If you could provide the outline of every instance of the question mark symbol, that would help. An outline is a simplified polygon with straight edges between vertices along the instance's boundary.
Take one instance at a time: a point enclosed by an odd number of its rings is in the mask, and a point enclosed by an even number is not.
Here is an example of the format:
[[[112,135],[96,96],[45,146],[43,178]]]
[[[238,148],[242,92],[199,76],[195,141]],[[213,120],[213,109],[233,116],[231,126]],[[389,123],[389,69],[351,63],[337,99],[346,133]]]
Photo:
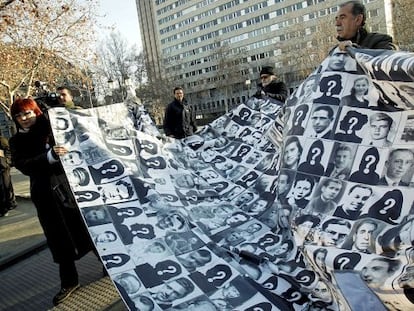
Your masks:
[[[110,269],[108,268],[119,266],[122,262],[123,261],[121,256],[118,255],[114,255],[104,260],[106,268]]]
[[[270,237],[267,238],[259,243],[260,246],[265,247],[266,247],[267,244],[269,244],[269,245],[275,241]]]
[[[241,119],[245,121],[246,121],[249,116],[249,115],[248,111],[244,111],[242,116]]]
[[[364,174],[368,174],[370,171],[370,166],[376,161],[376,157],[373,155],[367,155],[364,160],[367,162],[365,169],[363,171]]]
[[[336,85],[337,83],[335,82],[337,81],[331,80],[327,83],[328,85],[328,89],[326,93],[327,96],[331,96],[332,94],[331,90],[332,92],[332,90]]]
[[[347,134],[352,134],[353,132],[353,128],[358,122],[358,118],[356,117],[351,117],[349,121],[349,127],[347,131]]]
[[[154,144],[150,143],[147,144],[147,143],[143,144],[140,146],[145,149],[149,149],[149,150],[153,151],[155,148]]]
[[[381,209],[380,209],[379,213],[382,215],[384,215],[388,213],[388,210],[394,207],[396,203],[395,199],[391,198],[389,199],[387,199],[384,203],[384,207]]]
[[[142,229],[138,230],[133,230],[130,232],[134,235],[139,234],[141,234],[147,235],[151,232],[149,228],[147,228],[143,227]]]
[[[159,160],[150,160],[152,161],[147,161],[148,166],[155,168],[160,166],[160,164],[161,164]]]
[[[299,124],[299,122],[301,118],[304,113],[304,111],[303,110],[299,110],[297,113],[296,118],[294,124],[294,126],[298,126]]]
[[[119,216],[127,215],[128,216],[134,216],[134,211],[132,210],[127,209],[129,210],[125,211],[118,211],[117,214]]]
[[[299,292],[295,291],[296,292],[291,293],[291,299],[286,299],[290,302],[296,301],[300,300],[302,296],[301,295]]]
[[[177,272],[177,268],[173,266],[168,266],[167,269],[162,270],[157,272],[157,274],[161,276],[162,275],[167,274],[165,273],[173,274]]]
[[[339,264],[339,268],[342,269],[346,269],[346,265],[350,263],[350,258],[346,257],[342,257],[338,259],[337,263]]]
[[[120,154],[124,155],[128,154],[128,152],[127,148],[121,147],[112,147],[113,152],[114,151],[117,151],[119,155]]]
[[[267,283],[263,283],[262,286],[267,289],[272,290],[274,289],[274,285],[270,282],[265,282]]]
[[[298,279],[298,282],[304,283],[308,283],[312,280],[309,275],[305,275],[301,277]]]
[[[118,168],[115,164],[114,164],[109,167],[111,168],[104,169],[100,172],[104,175],[105,175],[109,172],[113,173],[117,172]]]
[[[322,150],[321,152],[320,148],[313,148],[311,151],[312,155],[310,163],[311,165],[315,165],[316,161],[314,160],[321,154]]]
[[[85,192],[81,193],[75,193],[77,197],[76,201],[77,200],[82,200],[82,199],[87,201],[91,201],[93,198],[93,193],[89,192]]]
[[[225,278],[226,277],[226,273],[223,271],[218,271],[216,275],[216,276],[206,279],[211,283],[214,282],[216,280],[221,280]]]

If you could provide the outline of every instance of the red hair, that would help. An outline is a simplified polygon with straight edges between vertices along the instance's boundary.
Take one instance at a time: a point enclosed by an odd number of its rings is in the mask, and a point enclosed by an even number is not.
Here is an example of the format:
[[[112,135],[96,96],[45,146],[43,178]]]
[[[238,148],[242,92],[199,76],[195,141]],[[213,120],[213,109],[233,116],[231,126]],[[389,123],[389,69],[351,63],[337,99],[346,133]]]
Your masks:
[[[16,120],[15,115],[28,110],[33,110],[33,111],[37,117],[43,113],[33,98],[18,98],[12,105],[10,111],[12,117],[15,122],[16,122]]]

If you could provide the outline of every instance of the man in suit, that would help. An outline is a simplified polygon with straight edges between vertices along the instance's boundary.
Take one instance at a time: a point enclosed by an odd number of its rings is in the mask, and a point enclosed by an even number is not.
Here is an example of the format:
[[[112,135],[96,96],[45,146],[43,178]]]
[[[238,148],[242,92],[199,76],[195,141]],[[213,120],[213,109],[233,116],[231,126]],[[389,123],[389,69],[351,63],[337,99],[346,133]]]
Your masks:
[[[350,175],[353,156],[352,150],[350,146],[345,144],[341,144],[335,149],[334,159],[334,163],[329,163],[325,173],[325,175],[331,177],[343,180],[347,179]]]
[[[360,215],[362,209],[372,193],[372,189],[369,187],[357,184],[349,188],[348,194],[344,197],[344,201],[342,205],[338,206],[333,215],[334,216],[351,220],[356,220]]]
[[[385,174],[379,181],[378,185],[399,186],[409,186],[409,182],[403,181],[402,179],[407,172],[413,167],[414,161],[414,152],[409,149],[395,149],[390,152],[388,160],[385,163],[385,167],[386,169]]]
[[[321,105],[314,109],[310,118],[313,131],[310,136],[317,138],[329,138],[332,134],[332,125],[334,117],[334,111],[330,106],[326,105]]]

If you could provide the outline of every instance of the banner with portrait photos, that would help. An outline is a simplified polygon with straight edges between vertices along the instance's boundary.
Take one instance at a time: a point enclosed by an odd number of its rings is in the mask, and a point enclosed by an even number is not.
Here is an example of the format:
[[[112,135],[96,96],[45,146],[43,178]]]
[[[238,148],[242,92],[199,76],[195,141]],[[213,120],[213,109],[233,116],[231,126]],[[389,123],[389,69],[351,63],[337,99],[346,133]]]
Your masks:
[[[252,98],[200,130],[192,136],[178,141],[161,135],[143,109],[130,101],[123,103],[82,110],[51,109],[49,114],[57,143],[65,145],[70,152],[61,159],[79,208],[104,264],[129,310],[363,310],[409,309],[413,307],[414,259],[411,243],[414,239],[412,178],[414,173],[414,112],[414,56],[410,53],[378,50],[353,50],[348,54],[333,50],[314,73],[306,79],[284,105],[268,98]]]

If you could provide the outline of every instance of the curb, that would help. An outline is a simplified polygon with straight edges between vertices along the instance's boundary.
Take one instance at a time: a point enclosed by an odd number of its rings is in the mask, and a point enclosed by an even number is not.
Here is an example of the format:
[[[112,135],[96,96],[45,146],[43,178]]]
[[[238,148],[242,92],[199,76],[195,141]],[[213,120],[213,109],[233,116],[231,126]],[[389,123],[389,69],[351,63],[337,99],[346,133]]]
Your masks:
[[[44,240],[35,244],[21,252],[2,258],[0,258],[0,271],[4,270],[13,265],[47,248],[46,238]]]

